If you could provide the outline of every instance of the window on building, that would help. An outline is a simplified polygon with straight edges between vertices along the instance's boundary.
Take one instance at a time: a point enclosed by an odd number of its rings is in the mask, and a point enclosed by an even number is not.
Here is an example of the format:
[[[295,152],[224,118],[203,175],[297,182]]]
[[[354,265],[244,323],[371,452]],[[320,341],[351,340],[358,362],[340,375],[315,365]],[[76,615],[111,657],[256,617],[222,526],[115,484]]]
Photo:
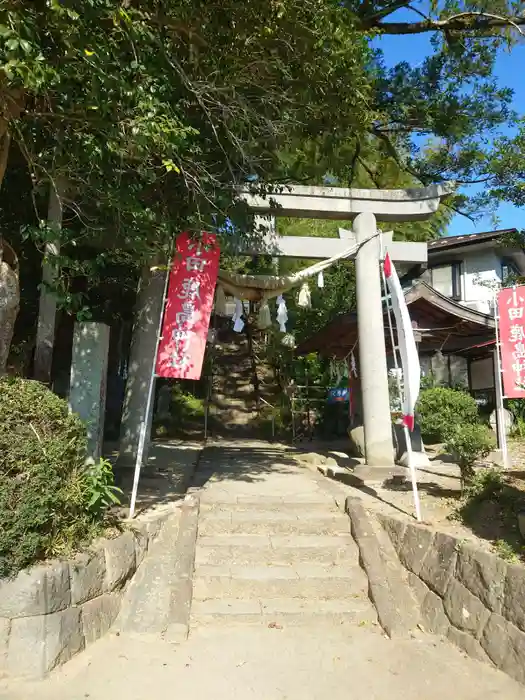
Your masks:
[[[461,301],[461,262],[430,267],[424,274],[423,279],[437,291],[446,296],[457,301]]]
[[[502,275],[501,273],[502,284],[507,284],[511,283],[517,279],[520,275],[519,271],[517,267],[512,261],[507,259],[503,259],[502,262]]]

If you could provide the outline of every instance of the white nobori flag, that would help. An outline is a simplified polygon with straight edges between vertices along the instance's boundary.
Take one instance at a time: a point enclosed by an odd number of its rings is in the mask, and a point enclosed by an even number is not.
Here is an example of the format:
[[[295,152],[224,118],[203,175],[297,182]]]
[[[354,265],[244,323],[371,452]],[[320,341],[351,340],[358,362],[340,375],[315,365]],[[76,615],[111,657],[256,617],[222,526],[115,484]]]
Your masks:
[[[396,323],[399,349],[403,375],[404,394],[403,399],[403,422],[412,432],[414,428],[414,412],[420,389],[420,367],[419,358],[411,321],[404,295],[397,273],[387,253],[384,262],[384,271],[395,317]]]

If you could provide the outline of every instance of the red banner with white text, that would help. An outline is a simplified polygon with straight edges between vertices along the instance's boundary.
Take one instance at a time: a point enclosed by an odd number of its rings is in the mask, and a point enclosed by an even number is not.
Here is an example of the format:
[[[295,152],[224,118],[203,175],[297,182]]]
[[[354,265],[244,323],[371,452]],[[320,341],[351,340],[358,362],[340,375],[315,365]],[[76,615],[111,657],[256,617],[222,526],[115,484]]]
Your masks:
[[[175,255],[170,274],[167,301],[156,363],[156,373],[158,377],[198,380],[201,374],[219,266],[220,251],[215,235],[203,233],[198,240],[193,239],[185,232],[177,237]]]
[[[518,286],[513,288],[504,289],[498,292],[497,300],[499,320],[499,325],[501,356],[501,365],[503,381],[504,394],[506,398],[525,398],[525,286]]]

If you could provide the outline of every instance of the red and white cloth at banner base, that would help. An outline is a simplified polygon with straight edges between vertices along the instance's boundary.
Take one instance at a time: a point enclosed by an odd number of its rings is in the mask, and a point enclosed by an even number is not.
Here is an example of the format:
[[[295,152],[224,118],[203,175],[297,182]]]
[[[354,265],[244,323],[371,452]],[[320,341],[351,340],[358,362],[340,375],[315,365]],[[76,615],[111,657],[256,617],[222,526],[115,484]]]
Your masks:
[[[170,273],[166,307],[162,327],[162,333],[157,354],[155,372],[158,377],[199,380],[201,374],[219,266],[220,251],[215,235],[203,233],[198,240],[191,239],[188,233],[182,233],[177,238],[175,255]]]
[[[499,320],[501,359],[501,364],[504,394],[507,399],[525,398],[525,286],[517,286],[499,291],[497,297],[497,301]]]
[[[415,417],[414,419],[415,406],[420,392],[420,363],[412,325],[404,294],[396,271],[388,254],[387,254],[384,261],[384,272],[395,318],[403,378],[403,423],[412,431],[414,427]]]

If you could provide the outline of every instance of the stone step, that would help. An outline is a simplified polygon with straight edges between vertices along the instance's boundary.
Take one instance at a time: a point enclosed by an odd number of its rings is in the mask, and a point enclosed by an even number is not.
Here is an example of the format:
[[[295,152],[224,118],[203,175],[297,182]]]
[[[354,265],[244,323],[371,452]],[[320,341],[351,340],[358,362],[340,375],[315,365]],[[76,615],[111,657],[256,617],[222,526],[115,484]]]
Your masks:
[[[292,496],[288,493],[280,497],[277,493],[271,494],[239,494],[224,492],[211,499],[208,494],[203,493],[201,499],[201,505],[219,507],[223,507],[226,509],[233,507],[237,504],[255,508],[267,504],[278,506],[281,504],[300,508],[303,507],[322,505],[328,508],[333,504],[333,500],[328,496],[322,493],[297,493]],[[217,461],[213,458],[206,457],[199,460],[199,470],[209,470],[214,469],[218,466]],[[274,455],[270,454],[264,456],[265,459],[278,461],[283,458],[281,454]],[[291,497],[293,497],[293,503],[289,502]],[[235,458],[242,459],[242,455]]]
[[[282,522],[301,522],[312,520],[316,523],[334,522],[341,526],[349,523],[348,519],[341,515],[334,505],[334,511],[327,510],[326,506],[322,506],[305,513],[304,508],[288,508],[284,503],[281,507],[273,508],[269,507],[255,508],[250,509],[244,508],[219,509],[209,506],[201,511],[201,523],[212,521],[227,521],[232,523],[239,522],[243,523],[259,521]],[[221,474],[217,470],[216,474]]]
[[[252,391],[254,391],[253,379],[251,375],[247,374],[241,376],[237,375],[231,375],[227,374],[223,376],[215,375],[213,383],[213,389],[215,393],[218,392],[225,395],[229,395],[239,390],[244,391],[248,388]]]
[[[233,418],[242,417],[246,415],[257,414],[255,402],[250,401],[245,401],[244,399],[238,400],[234,403],[235,399],[232,399],[232,402],[217,402],[213,398],[211,402],[212,410],[212,415],[223,417],[230,416]]]
[[[262,560],[250,565],[230,561],[215,565],[196,563],[194,580],[203,579],[230,579],[238,581],[286,581],[314,579],[318,581],[323,580],[347,579],[352,581],[352,592],[361,594],[367,590],[367,576],[354,560],[348,559],[333,563],[305,562],[284,563],[280,565]]]
[[[198,546],[196,556],[196,565],[259,565],[263,563],[268,566],[290,565],[305,562],[314,564],[333,565],[341,563],[358,561],[358,552],[355,544],[345,543],[339,546],[327,547],[283,547],[274,549],[269,546],[265,548],[236,546]]]
[[[265,517],[259,518],[239,515],[234,518],[233,516],[223,518],[219,517],[207,516],[201,519],[199,526],[199,532],[201,536],[210,536],[223,534],[256,535],[262,534],[274,535],[346,535],[350,536],[350,528],[348,519],[343,516],[330,515],[323,517],[312,514],[302,519],[294,514],[276,512],[264,514]]]
[[[213,397],[210,402],[212,413],[217,416],[223,416],[228,415],[234,417],[246,415],[251,415],[257,413],[255,400],[249,399],[248,400],[235,398],[220,400]]]
[[[218,379],[248,378],[253,379],[253,369],[249,359],[245,359],[241,361],[238,360],[234,362],[220,362],[215,365],[213,376]]]
[[[213,393],[213,395],[216,399],[227,401],[232,397],[232,391],[238,398],[242,398],[246,396],[254,395],[254,387],[251,381],[239,381],[225,387],[223,383],[217,383],[216,389]]]
[[[233,373],[227,372],[223,375],[215,375],[214,378],[213,385],[214,389],[218,390],[225,394],[229,393],[237,387],[241,387],[244,388],[248,386],[254,391],[253,378],[253,374],[244,371],[241,373],[237,372]]]
[[[221,410],[217,413],[212,414],[211,417],[210,424],[217,425],[218,427],[222,426],[226,428],[232,429],[238,426],[240,427],[247,426],[252,426],[257,415],[256,412],[240,412],[236,410],[234,412]]]
[[[270,497],[267,501],[263,498],[249,501],[237,501],[230,503],[205,503],[201,504],[200,513],[202,517],[224,514],[236,517],[241,514],[260,514],[279,512],[282,513],[296,513],[304,517],[308,517],[311,513],[336,516],[342,514],[334,501],[330,500],[296,502],[274,500]]]
[[[215,375],[214,377],[213,386],[214,390],[226,395],[230,394],[240,388],[240,389],[245,390],[247,386],[254,392],[253,378],[251,374],[247,373],[238,374],[240,373],[232,374],[227,373],[224,375]]]
[[[215,438],[234,439],[247,439],[259,437],[260,433],[259,424],[255,421],[242,424],[234,423],[224,423],[219,419],[215,419],[214,421],[209,423],[209,431],[211,436]]]
[[[219,363],[223,359],[239,361],[243,359],[249,359],[250,357],[247,343],[242,343],[240,344],[224,345],[217,347],[218,352],[215,357],[216,362]]]
[[[269,548],[277,550],[285,548],[293,548],[300,550],[313,548],[317,549],[326,548],[337,548],[355,545],[354,540],[348,534],[336,535],[297,535],[293,536],[277,535],[238,534],[222,534],[205,536],[200,533],[197,544],[198,548],[205,547],[245,547],[259,549]]]
[[[242,412],[236,409],[231,410],[227,409],[228,410],[222,410],[217,414],[212,414],[210,417],[213,423],[228,429],[234,429],[238,427],[249,426],[258,418],[257,412]]]
[[[236,407],[243,408],[247,405],[251,405],[255,406],[255,396],[253,392],[253,387],[246,385],[246,387],[233,387],[232,390],[221,388],[213,392],[210,401],[213,405],[219,408],[234,408]]]
[[[230,578],[226,576],[211,576],[194,579],[193,599],[203,601],[211,599],[239,599],[252,600],[266,598],[288,599],[293,598],[325,600],[346,598],[353,596],[363,600],[367,599],[366,589],[362,589],[362,580],[357,571],[355,576],[344,575],[340,576],[310,577],[300,579],[280,577],[268,578]]]
[[[249,600],[229,599],[198,601],[193,601],[191,620],[191,625],[194,629],[200,626],[233,625],[241,624],[271,626],[307,626],[353,624],[373,626],[377,624],[377,617],[374,609],[370,602],[354,598],[326,600],[274,599]]]

